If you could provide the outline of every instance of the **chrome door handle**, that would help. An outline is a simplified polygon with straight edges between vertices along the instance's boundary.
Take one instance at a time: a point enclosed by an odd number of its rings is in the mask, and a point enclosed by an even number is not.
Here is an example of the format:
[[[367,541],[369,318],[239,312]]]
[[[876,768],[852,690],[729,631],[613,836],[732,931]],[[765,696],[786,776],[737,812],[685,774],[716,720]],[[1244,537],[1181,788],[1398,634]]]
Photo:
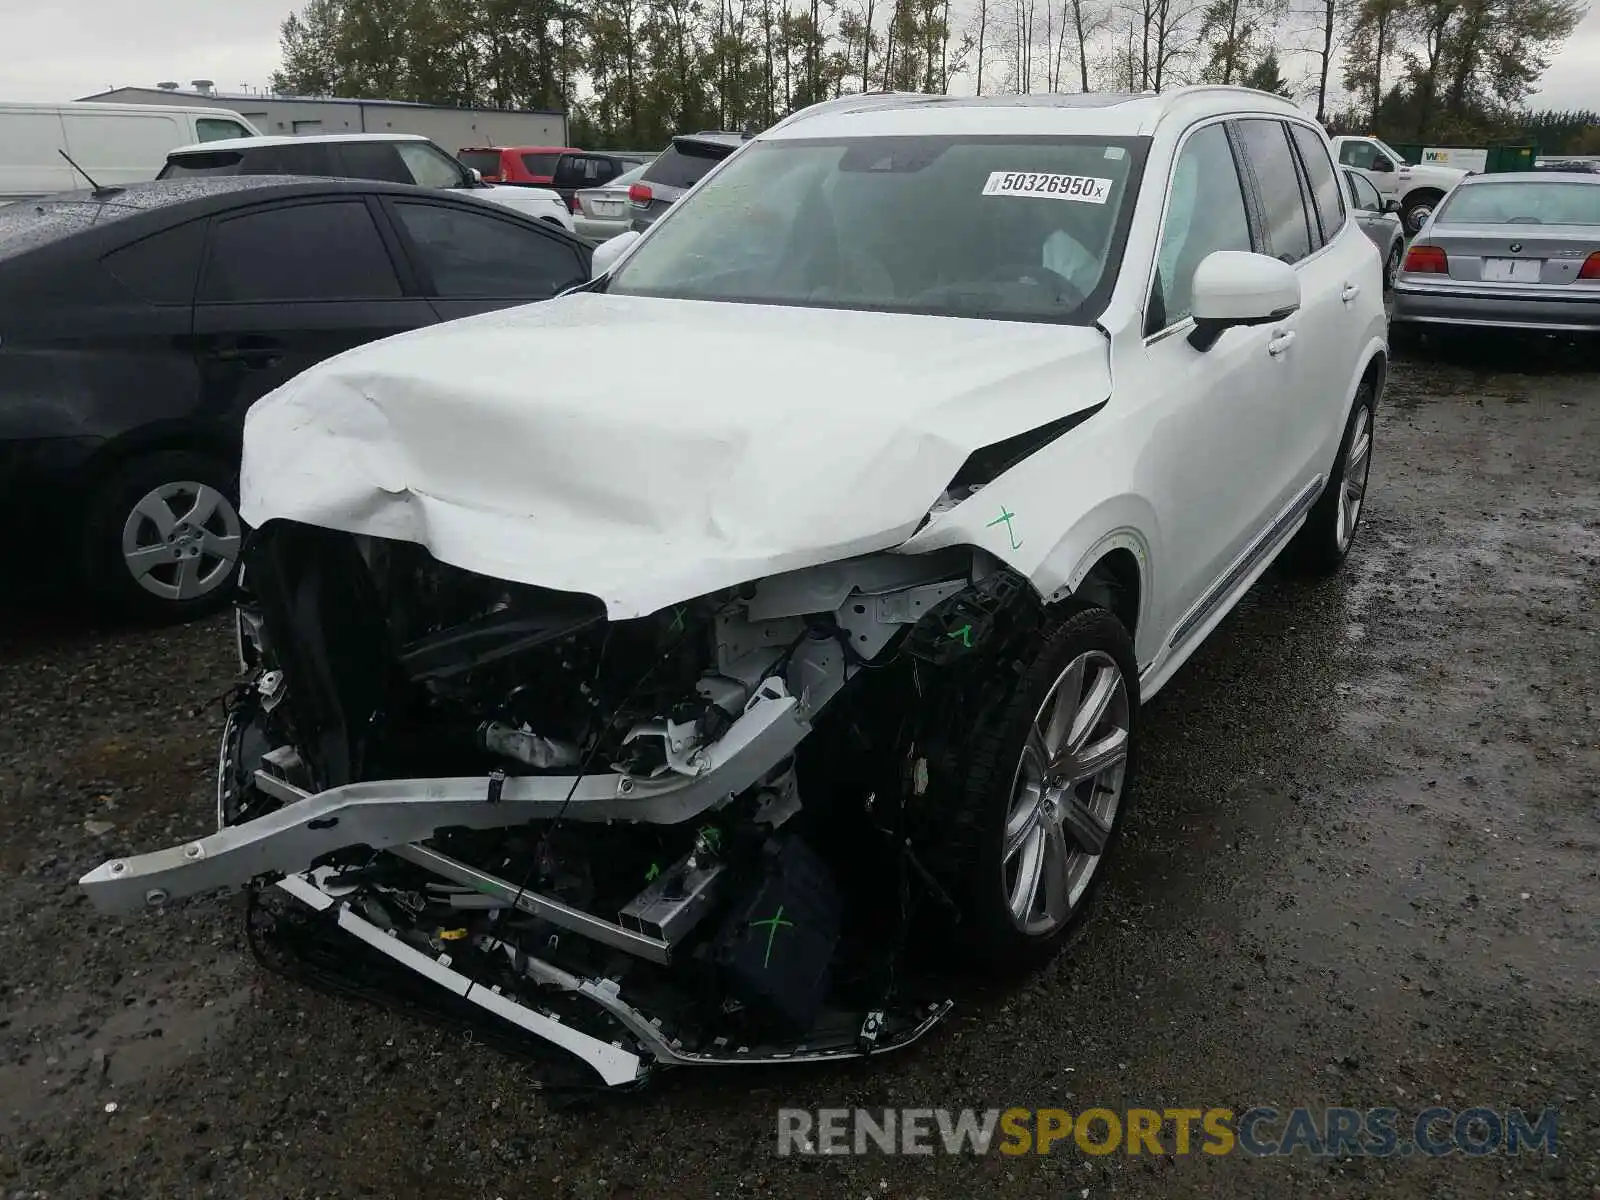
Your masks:
[[[1287,351],[1297,336],[1293,330],[1285,330],[1274,334],[1267,344],[1268,353],[1275,357],[1280,356]]]
[[[1341,296],[1342,300],[1347,304],[1353,301],[1360,292],[1360,285],[1346,284],[1343,289]]]

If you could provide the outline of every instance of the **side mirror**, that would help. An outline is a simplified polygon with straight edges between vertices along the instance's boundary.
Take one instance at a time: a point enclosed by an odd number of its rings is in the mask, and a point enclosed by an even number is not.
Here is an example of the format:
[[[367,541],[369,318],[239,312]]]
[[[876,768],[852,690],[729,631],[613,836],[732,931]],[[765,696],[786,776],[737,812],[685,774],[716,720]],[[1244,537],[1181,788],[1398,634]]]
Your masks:
[[[1390,197],[1384,201],[1382,211],[1389,214],[1397,214],[1401,212],[1401,204],[1398,198]]]
[[[481,172],[478,168],[466,167],[469,180],[469,185],[476,188],[485,186]]]
[[[1393,163],[1386,157],[1380,155],[1375,158],[1370,169],[1376,173],[1389,173],[1393,172],[1395,168]]]
[[[1208,351],[1226,329],[1235,326],[1254,326],[1278,321],[1297,311],[1301,302],[1300,280],[1291,266],[1276,259],[1255,253],[1236,251],[1215,251],[1203,258],[1194,275],[1192,287],[1192,309],[1195,327],[1187,340],[1201,352]]]
[[[623,255],[641,236],[637,231],[629,230],[615,236],[602,243],[594,250],[591,260],[591,271],[593,276],[597,277],[609,271]]]

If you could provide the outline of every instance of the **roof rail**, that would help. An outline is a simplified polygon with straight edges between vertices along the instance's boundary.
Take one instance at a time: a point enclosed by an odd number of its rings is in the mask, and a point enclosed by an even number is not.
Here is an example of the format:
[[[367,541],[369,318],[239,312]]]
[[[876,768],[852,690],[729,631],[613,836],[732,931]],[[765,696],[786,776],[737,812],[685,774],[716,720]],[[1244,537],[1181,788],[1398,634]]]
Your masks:
[[[943,96],[927,93],[898,91],[886,92],[857,93],[815,103],[788,115],[773,125],[771,129],[776,130],[809,118],[831,112],[860,111],[912,101],[929,102],[943,100]]]

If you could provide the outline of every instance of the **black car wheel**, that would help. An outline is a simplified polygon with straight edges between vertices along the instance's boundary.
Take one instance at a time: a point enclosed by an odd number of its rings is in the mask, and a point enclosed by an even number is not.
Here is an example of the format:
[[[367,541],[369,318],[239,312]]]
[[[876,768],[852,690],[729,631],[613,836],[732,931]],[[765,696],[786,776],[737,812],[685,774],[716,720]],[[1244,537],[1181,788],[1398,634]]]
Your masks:
[[[1363,511],[1372,460],[1376,390],[1372,382],[1362,384],[1349,417],[1331,477],[1284,556],[1286,565],[1302,574],[1318,577],[1334,574],[1345,561],[1356,534]]]
[[[191,451],[173,450],[152,454],[121,465],[99,488],[90,502],[83,549],[83,571],[87,585],[98,600],[119,613],[152,620],[183,621],[217,610],[230,600],[244,531],[237,511],[235,472],[220,459]]]
[[[1009,699],[975,733],[964,769],[965,786],[951,811],[943,815],[944,871],[961,914],[955,930],[968,957],[1001,969],[1029,968],[1057,951],[1088,910],[1132,789],[1138,737],[1139,685],[1132,640],[1120,621],[1104,608],[1085,606],[1059,618],[1046,629],[1020,669]]]

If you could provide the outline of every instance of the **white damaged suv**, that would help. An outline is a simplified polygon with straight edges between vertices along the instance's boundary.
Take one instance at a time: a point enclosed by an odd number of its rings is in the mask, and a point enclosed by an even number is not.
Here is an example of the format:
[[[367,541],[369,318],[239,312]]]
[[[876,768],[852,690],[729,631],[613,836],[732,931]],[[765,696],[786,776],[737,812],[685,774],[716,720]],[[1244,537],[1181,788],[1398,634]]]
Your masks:
[[[912,926],[949,931],[936,945],[1005,965],[1040,961],[1084,912],[1129,801],[1140,744],[1139,713],[1275,558],[1324,574],[1344,560],[1360,520],[1387,357],[1380,260],[1348,212],[1324,133],[1287,100],[1241,88],[1199,87],[1154,96],[850,97],[802,111],[740,147],[644,235],[609,242],[610,269],[564,298],[411,332],[328,359],[254,405],[246,422],[241,513],[252,526],[238,626],[244,681],[232,698],[220,758],[216,833],[95,868],[81,883],[100,907],[122,911],[220,887],[248,887],[252,936],[290,949],[318,973],[383,994],[398,972],[446,1005],[564,1048],[606,1085],[633,1083],[658,1067],[844,1058],[911,1043],[946,1012]]]

